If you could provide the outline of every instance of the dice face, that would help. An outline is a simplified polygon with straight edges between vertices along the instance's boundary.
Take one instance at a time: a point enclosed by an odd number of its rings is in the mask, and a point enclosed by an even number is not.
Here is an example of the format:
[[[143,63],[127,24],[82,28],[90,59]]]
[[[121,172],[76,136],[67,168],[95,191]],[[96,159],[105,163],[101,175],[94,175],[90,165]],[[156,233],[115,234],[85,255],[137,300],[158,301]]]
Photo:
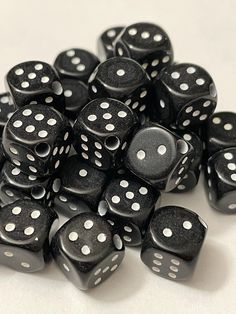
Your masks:
[[[100,56],[100,60],[104,61],[114,56],[114,51],[113,53],[114,47],[114,42],[123,29],[125,27],[116,26],[118,27],[113,27],[106,30],[102,33],[98,40],[98,45],[97,43],[99,58]]]
[[[208,121],[205,131],[204,138],[205,136],[207,154],[208,158],[218,151],[230,147],[236,147],[236,130],[235,132],[236,124],[236,114],[232,112],[217,112],[212,115]]]
[[[12,97],[14,103],[16,107],[22,107],[31,103],[38,103],[50,105],[55,105],[55,108],[59,111],[64,111],[64,98],[62,86],[57,74],[53,68],[48,64],[44,62],[38,61],[29,61],[17,65],[12,68],[8,73],[6,77],[6,83],[8,87]]]
[[[65,110],[64,114],[69,118],[73,120],[75,120],[77,117],[81,109],[89,102],[88,91],[87,87],[84,83],[74,79],[63,79],[61,80],[64,92],[65,100]]]
[[[100,203],[98,209],[99,214],[109,221],[121,236],[125,245],[132,246],[136,246],[141,244],[143,236],[147,228],[150,219],[154,211],[157,201],[160,203],[160,193],[156,191],[150,186],[132,177],[128,177],[127,175],[122,175],[118,178],[114,179],[107,185]]]
[[[127,151],[125,162],[128,169],[134,173],[134,174],[147,182],[156,188],[160,190],[170,191],[180,184],[181,181],[187,172],[192,158],[193,152],[193,147],[180,137],[161,126],[150,122],[148,125],[139,129],[133,137]]]
[[[82,210],[83,210],[84,205],[86,209],[89,205],[95,212],[97,207],[100,196],[102,193],[105,183],[106,183],[107,175],[103,172],[93,168],[86,163],[80,160],[78,156],[74,154],[74,156],[69,157],[61,169],[53,183],[53,189],[56,194],[57,192],[56,201],[57,199],[56,205],[59,205],[59,207],[65,216],[73,216]]]
[[[56,214],[49,209],[44,207],[36,202],[29,200],[20,200],[2,208],[0,212],[0,263],[18,271],[27,272],[35,272],[44,268],[46,262],[50,259],[49,240],[50,232],[53,232],[57,218]]]
[[[215,109],[217,100],[217,95],[214,82],[209,74],[202,68],[196,65],[184,63],[180,64],[174,64],[169,66],[161,72],[155,81],[155,84],[157,101],[152,108],[154,117],[165,124],[169,124],[173,123],[182,129],[188,128],[189,129],[193,128],[205,122],[208,117],[212,114]]]
[[[198,183],[200,175],[201,165],[203,153],[203,146],[202,142],[198,136],[195,134],[196,133],[177,130],[175,132],[180,136],[187,142],[192,145],[193,149],[193,155],[191,163],[188,171],[181,182],[172,192],[179,193],[187,192],[193,190],[191,189],[195,188]]]
[[[115,53],[117,56],[128,57],[133,59],[139,62],[147,72],[151,78],[155,78],[158,74],[161,69],[172,63],[173,59],[173,52],[171,43],[169,38],[165,31],[157,25],[148,23],[137,23],[129,26],[125,28],[117,39],[115,43]]]
[[[89,77],[95,68],[99,63],[98,58],[93,54],[86,50],[74,48],[61,52],[57,57],[54,63],[54,66],[59,74],[60,78],[70,78],[79,80],[87,83]]]
[[[126,148],[127,142],[132,131],[137,122],[136,117],[131,110],[121,102],[117,100],[106,98],[98,99],[92,101],[83,108],[78,117],[74,125],[75,142],[74,147],[78,153],[83,159],[87,160],[100,170],[107,170],[109,169],[119,162],[121,152]]]
[[[25,198],[31,198],[44,203],[44,204],[48,204],[50,202],[52,195],[52,186],[50,178],[38,178],[33,175],[28,175],[24,174],[21,170],[14,165],[6,161],[1,171],[0,180],[0,198],[4,204],[9,204],[14,202],[17,200]]]
[[[74,217],[62,226],[54,237],[52,243],[52,251],[55,261],[66,276],[71,281],[80,289],[85,290],[95,287],[109,277],[118,267],[122,261],[124,256],[124,247],[121,239],[118,234],[115,234],[110,224],[94,213],[83,213]]]
[[[27,174],[39,177],[51,174],[62,164],[69,152],[72,139],[72,130],[68,121],[64,116],[52,108],[42,105],[29,105],[17,110],[8,121],[3,134],[3,147],[7,158],[15,165]]]
[[[194,189],[197,185],[199,180],[200,174],[200,170],[189,170],[185,176],[184,175],[183,179],[177,187],[170,192],[177,193],[185,193],[190,191]]]
[[[0,133],[2,134],[3,129],[8,120],[12,115],[15,110],[14,106],[10,103],[10,97],[9,93],[3,93],[5,94],[0,94]]]
[[[158,209],[154,214],[151,221],[142,246],[141,259],[154,273],[165,278],[176,280],[184,280],[192,274],[207,231],[207,227],[204,221],[195,213],[182,207],[174,206],[167,206]]]
[[[136,61],[126,58],[114,57],[100,64],[91,76],[89,80],[89,94],[92,99],[104,97],[108,97],[120,100],[135,111],[139,115],[147,111],[148,111],[150,99],[152,93],[150,85],[150,79],[144,70]]]
[[[212,156],[208,161],[206,171],[206,189],[210,205],[215,209],[227,213],[236,213],[236,204],[235,200],[236,194],[236,148],[229,148],[220,151]]]

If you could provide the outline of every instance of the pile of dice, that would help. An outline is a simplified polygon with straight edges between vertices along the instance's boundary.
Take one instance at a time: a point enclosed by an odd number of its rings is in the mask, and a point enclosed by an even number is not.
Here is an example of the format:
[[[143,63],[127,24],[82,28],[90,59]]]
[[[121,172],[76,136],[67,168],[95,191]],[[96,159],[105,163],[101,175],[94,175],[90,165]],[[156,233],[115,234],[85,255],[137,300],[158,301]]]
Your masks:
[[[202,164],[206,170],[206,188],[211,206],[218,210],[230,213],[236,212],[236,124],[235,113],[221,112],[213,114],[217,101],[216,85],[206,70],[194,64],[173,62],[173,50],[169,37],[163,29],[156,25],[148,23],[137,23],[126,27],[116,27],[106,30],[99,38],[99,52],[101,63],[95,55],[85,50],[75,48],[64,51],[57,56],[53,66],[41,61],[29,61],[14,66],[6,76],[7,92],[0,95],[0,124],[2,136],[0,195],[1,200],[0,221],[0,263],[22,272],[35,272],[43,269],[52,256],[64,274],[78,287],[84,290],[97,286],[112,274],[122,262],[126,246],[141,246],[141,260],[156,274],[175,281],[188,278],[192,273],[205,237],[207,226],[199,216],[190,210],[176,206],[160,207],[161,192],[171,192],[180,193],[192,190],[197,185]],[[58,229],[58,214],[68,217],[68,221]]]

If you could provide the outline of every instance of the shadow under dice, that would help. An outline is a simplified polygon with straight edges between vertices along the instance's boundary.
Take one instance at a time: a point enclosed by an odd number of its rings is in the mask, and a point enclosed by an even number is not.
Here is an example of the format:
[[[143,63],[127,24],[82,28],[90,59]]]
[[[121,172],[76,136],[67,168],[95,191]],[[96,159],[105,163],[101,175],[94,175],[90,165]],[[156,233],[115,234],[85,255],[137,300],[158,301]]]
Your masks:
[[[0,94],[0,134],[2,134],[3,130],[4,127],[8,120],[12,115],[15,110],[15,108],[10,102],[10,94],[8,93],[3,93],[5,94]]]
[[[206,147],[206,152],[208,157],[212,156],[215,153],[223,149],[231,147],[236,147],[236,114],[232,112],[216,112],[209,119],[205,129],[203,130],[205,139]]]
[[[96,211],[100,196],[103,190],[107,177],[105,173],[94,168],[79,159],[80,158],[76,155],[69,157],[61,169],[54,181],[53,188],[55,193],[57,193],[54,201],[56,209],[61,211],[65,216],[71,217],[91,207],[92,210]]]
[[[193,272],[206,234],[207,228],[205,223],[196,213],[184,208],[176,206],[167,206],[158,209],[154,214],[151,221],[142,246],[141,259],[154,273],[162,277],[174,280],[180,280],[187,279]]]
[[[97,57],[89,51],[82,49],[73,48],[62,52],[58,55],[54,63],[54,66],[59,74],[60,78],[73,78],[82,81],[87,84],[88,78],[99,63],[99,61]]]
[[[118,267],[122,261],[124,256],[124,247],[121,238],[113,230],[110,224],[94,213],[83,213],[74,217],[61,227],[54,237],[52,243],[52,250],[54,258],[59,267],[69,280],[73,282],[79,289],[86,290],[95,287],[109,277]]]
[[[104,61],[114,56],[114,42],[123,29],[125,27],[116,26],[118,27],[113,27],[106,30],[101,34],[98,40],[97,47],[98,52],[100,59],[100,60]]]
[[[174,131],[193,147],[193,155],[192,160],[187,173],[184,177],[180,184],[172,191],[177,193],[186,192],[192,190],[198,183],[200,175],[201,169],[201,164],[203,152],[203,146],[202,142],[198,136],[194,133],[192,132],[178,131]]]
[[[217,95],[214,82],[209,74],[202,68],[196,65],[184,63],[180,64],[174,64],[161,71],[154,84],[156,92],[156,102],[153,102],[152,110],[154,119],[166,125],[174,124],[183,129],[187,128],[190,129],[202,124],[214,112],[217,101]]]
[[[179,184],[186,174],[189,168],[193,154],[193,150],[192,146],[176,134],[173,133],[167,129],[155,123],[149,123],[148,125],[138,130],[132,139],[127,152],[125,162],[128,169],[133,172],[133,173],[159,190],[171,191]]]
[[[209,204],[215,209],[223,212],[230,213],[236,213],[236,148],[228,148],[220,151],[214,154],[208,161],[206,171],[205,173],[206,177],[206,185],[205,185],[208,196]]]
[[[29,105],[17,110],[8,121],[3,134],[3,147],[7,158],[24,172],[30,175],[35,175],[39,177],[54,173],[62,163],[63,163],[69,152],[72,141],[72,130],[67,118],[52,108],[42,105]]]
[[[128,58],[115,57],[110,59],[109,59],[99,65],[92,74],[89,80],[89,94],[92,99],[107,97],[117,99],[123,102],[139,115],[149,111],[150,98],[152,94],[150,84],[150,80],[144,69],[135,61]]]
[[[123,57],[128,57],[133,59],[140,63],[150,76],[151,78],[155,78],[158,74],[161,69],[165,67],[173,61],[173,52],[171,43],[169,38],[165,31],[157,25],[149,23],[138,23],[127,26],[121,33],[118,37],[115,43],[115,55]]]
[[[110,222],[122,238],[125,245],[132,246],[137,246],[141,244],[144,235],[149,223],[149,221],[154,211],[157,202],[160,203],[160,193],[156,191],[150,186],[145,183],[138,180],[131,176],[121,175],[120,177],[112,180],[105,189],[103,196],[98,208],[98,213]]]
[[[8,204],[20,199],[27,198],[31,198],[49,205],[52,197],[52,186],[50,177],[38,178],[33,175],[27,175],[23,173],[20,169],[16,167],[12,164],[6,161],[1,171],[0,178],[0,198],[4,204]]]
[[[75,139],[74,146],[77,152],[83,159],[87,160],[96,167],[102,170],[107,170],[120,163],[122,151],[126,148],[127,142],[132,131],[137,122],[136,117],[131,110],[121,102],[117,100],[106,98],[94,100],[87,104],[80,113],[74,125],[74,131]]]
[[[55,227],[54,223],[57,223],[57,215],[48,208],[46,208],[36,202],[28,200],[20,200],[3,207],[0,212],[0,263],[5,265],[18,271],[27,272],[34,272],[42,270],[45,266],[45,263],[49,261],[50,257],[49,242],[49,238]]]
[[[31,103],[32,102],[36,103],[52,105],[59,111],[63,112],[64,108],[64,98],[62,86],[58,76],[55,70],[48,64],[44,62],[38,61],[29,61],[17,65],[12,68],[8,73],[6,77],[6,83],[8,87],[14,103],[16,107],[22,107]]]

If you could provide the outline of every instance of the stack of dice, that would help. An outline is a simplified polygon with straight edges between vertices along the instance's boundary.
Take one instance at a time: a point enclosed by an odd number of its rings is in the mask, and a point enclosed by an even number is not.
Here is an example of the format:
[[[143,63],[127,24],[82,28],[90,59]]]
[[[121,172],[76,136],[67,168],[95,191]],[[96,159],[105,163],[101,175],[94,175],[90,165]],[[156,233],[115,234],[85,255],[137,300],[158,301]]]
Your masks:
[[[158,26],[150,23],[138,23],[125,27],[114,27],[105,31],[98,40],[99,60],[94,54],[82,49],[74,48],[61,52],[56,58],[53,66],[41,61],[29,61],[14,66],[5,77],[8,91],[0,96],[0,123],[2,134],[0,197],[1,201],[0,220],[0,263],[22,272],[35,272],[43,269],[52,256],[64,274],[78,287],[84,290],[95,287],[112,275],[122,262],[126,246],[141,246],[141,259],[155,274],[174,281],[186,279],[192,274],[207,232],[207,225],[197,214],[186,208],[175,206],[161,207],[161,192],[183,193],[191,190],[197,185],[202,164],[206,172],[206,187],[210,205],[215,209],[229,213],[236,212],[236,131],[235,114],[230,112],[213,113],[217,102],[217,95],[214,82],[206,70],[194,64],[174,62],[172,45],[166,32]],[[59,215],[67,216],[67,222],[59,228],[57,224]]]

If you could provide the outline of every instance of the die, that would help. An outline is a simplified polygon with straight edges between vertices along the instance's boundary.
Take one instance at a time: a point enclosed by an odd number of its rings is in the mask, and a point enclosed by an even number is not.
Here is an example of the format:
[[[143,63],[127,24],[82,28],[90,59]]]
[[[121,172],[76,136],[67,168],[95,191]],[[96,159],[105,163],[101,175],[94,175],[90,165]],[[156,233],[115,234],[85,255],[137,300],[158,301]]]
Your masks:
[[[155,78],[158,74],[161,69],[172,63],[173,59],[173,51],[170,39],[164,30],[160,27],[154,24],[148,23],[135,23],[125,28],[117,38],[115,42],[115,55],[117,56],[128,57],[133,59],[140,63],[150,76],[151,78]]]
[[[114,42],[123,29],[125,27],[117,26],[115,27],[113,27],[106,30],[101,34],[98,40],[97,45],[98,54],[100,58],[101,61],[105,61],[105,60],[110,58],[114,56],[114,51],[113,53],[114,47]]]
[[[44,62],[38,61],[29,61],[16,65],[7,73],[6,80],[7,89],[8,88],[12,98],[13,103],[17,107],[22,107],[31,103],[45,104],[50,106],[54,106],[59,111],[63,112],[64,108],[64,98],[62,86],[58,76],[54,69],[48,64]]]
[[[157,123],[150,122],[139,129],[134,135],[131,141],[126,154],[125,161],[126,167],[138,177],[142,179],[154,187],[159,190],[163,190],[167,192],[172,190],[179,185],[181,181],[188,171],[193,155],[193,147],[183,139]]]
[[[80,289],[85,290],[95,287],[112,275],[112,274],[122,262],[124,255],[124,245],[119,235],[114,232],[110,224],[96,214],[94,213],[81,213],[71,219],[59,229],[52,241],[52,252],[56,262],[66,277]]]
[[[152,88],[150,84],[150,79],[144,69],[135,61],[131,59],[119,57],[115,57],[107,60],[99,65],[95,70],[89,79],[89,94],[92,99],[107,97],[113,98],[122,101],[139,115],[149,111],[150,99],[153,94]]]
[[[19,200],[3,207],[0,212],[0,263],[15,270],[28,273],[40,271],[45,267],[47,262],[49,262],[51,256],[50,249],[50,239],[54,232],[58,222],[57,215],[50,209],[43,206],[37,202],[29,200]]]
[[[185,141],[190,143],[192,145],[193,149],[193,157],[188,171],[181,182],[172,192],[180,193],[185,192],[191,191],[194,187],[195,188],[198,183],[200,175],[201,169],[201,165],[203,153],[203,145],[201,140],[194,132],[178,131],[174,131],[180,136],[182,136]]]
[[[206,182],[205,186],[208,197],[209,203],[211,207],[219,211],[227,213],[236,213],[236,147],[224,149],[214,154],[208,161],[205,173],[206,177]]]
[[[208,158],[216,153],[222,149],[233,147],[236,147],[236,130],[235,132],[236,124],[235,120],[236,118],[236,114],[232,112],[215,112],[210,118],[203,131],[204,135],[204,139],[206,144],[206,154]]]
[[[0,176],[0,197],[1,201],[5,204],[9,204],[15,202],[16,200],[20,200],[24,198],[33,199],[41,202],[45,204],[50,205],[51,200],[52,196],[52,181],[50,177],[37,178],[37,177],[33,175],[29,175],[24,174],[21,170],[14,165],[7,161],[6,161],[1,171]]]
[[[175,124],[179,129],[192,129],[196,128],[205,122],[208,117],[214,112],[217,101],[217,94],[214,82],[209,74],[201,67],[193,64],[183,63],[171,65],[161,71],[160,75],[156,79],[154,83],[154,87],[156,94],[156,101],[152,103],[152,111],[153,119],[165,125]]]
[[[92,167],[83,161],[81,161],[77,155],[73,155],[67,159],[61,169],[58,173],[54,181],[53,185],[53,189],[56,194],[55,200],[54,201],[55,205],[55,209],[60,211],[64,216],[71,217],[78,214],[82,211],[86,211],[91,208],[93,211],[97,211],[98,202],[102,193],[107,179],[107,175],[103,172]]]
[[[74,135],[75,139],[74,144],[74,148],[81,157],[99,169],[103,170],[107,170],[115,166],[120,162],[122,153],[125,149],[130,136],[137,122],[136,114],[135,116],[131,109],[118,100],[107,98],[101,98],[99,99],[93,100],[82,109],[74,125]]]
[[[137,246],[141,244],[142,240],[155,209],[160,203],[160,193],[156,191],[150,186],[144,182],[142,182],[133,176],[129,176],[125,174],[111,180],[108,184],[99,203],[98,212],[101,216],[109,221],[123,240],[124,244],[128,246]]]
[[[14,106],[11,104],[10,95],[9,93],[2,93],[4,94],[0,94],[0,134],[2,134],[3,130],[4,127],[8,120],[11,116],[15,110]]]
[[[204,241],[207,230],[207,225],[198,215],[190,210],[176,206],[167,206],[158,209],[154,214],[147,231],[142,245],[141,258],[144,264],[145,264],[157,275],[172,280],[186,280],[193,274],[200,251]]]
[[[29,105],[17,110],[8,121],[3,133],[3,146],[6,157],[9,160],[20,169],[27,174],[39,177],[45,176],[54,173],[65,160],[69,152],[71,144],[73,140],[72,129],[67,118],[53,108],[43,105],[36,104],[38,105]]]
[[[68,79],[66,78],[61,80],[61,82],[63,87],[65,99],[65,110],[64,114],[70,119],[73,121],[76,119],[81,109],[89,102],[88,89],[86,85],[82,82],[74,79]]]
[[[62,52],[57,56],[55,60],[54,65],[58,73],[61,78],[67,78],[76,79],[87,83],[88,79],[93,71],[99,63],[98,58],[92,53],[86,50],[82,49],[73,48]]]

